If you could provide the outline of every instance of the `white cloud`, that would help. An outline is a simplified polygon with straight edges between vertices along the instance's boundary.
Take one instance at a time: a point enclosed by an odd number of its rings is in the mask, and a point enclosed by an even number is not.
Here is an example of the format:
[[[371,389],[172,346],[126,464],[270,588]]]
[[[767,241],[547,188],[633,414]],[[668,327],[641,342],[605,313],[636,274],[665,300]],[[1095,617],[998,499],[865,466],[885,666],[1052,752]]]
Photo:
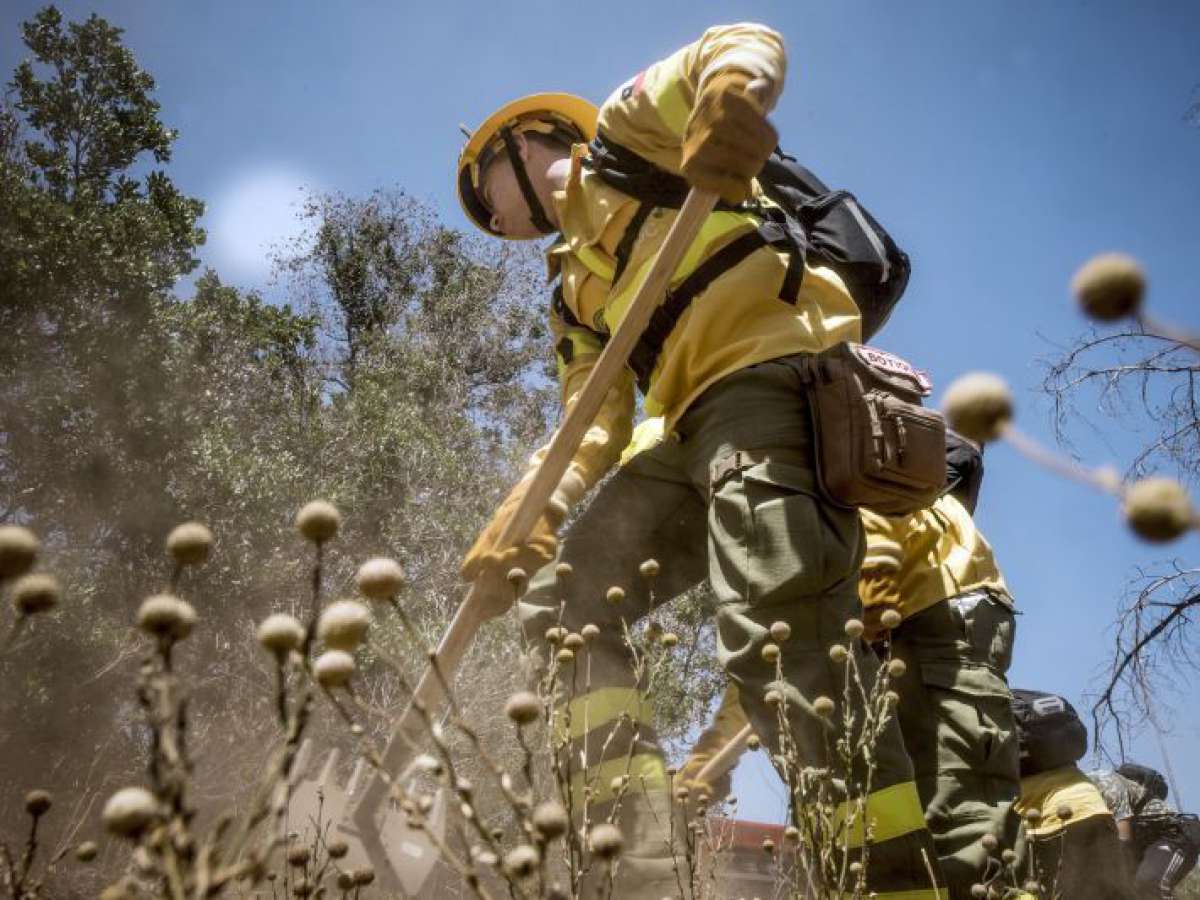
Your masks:
[[[298,215],[307,189],[315,188],[313,179],[294,169],[281,165],[255,167],[241,172],[219,189],[208,206],[205,223],[208,233],[208,262],[214,266],[224,281],[249,286],[262,286],[270,273],[270,249],[299,236],[304,231]]]

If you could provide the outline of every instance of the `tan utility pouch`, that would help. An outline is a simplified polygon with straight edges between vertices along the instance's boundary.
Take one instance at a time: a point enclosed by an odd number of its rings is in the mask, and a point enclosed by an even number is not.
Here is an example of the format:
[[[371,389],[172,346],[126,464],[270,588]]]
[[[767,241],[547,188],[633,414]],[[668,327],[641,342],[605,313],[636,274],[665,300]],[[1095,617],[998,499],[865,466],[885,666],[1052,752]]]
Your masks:
[[[827,499],[840,506],[869,507],[884,515],[903,515],[931,505],[944,490],[946,465],[945,424],[940,412],[922,407],[922,398],[929,395],[932,386],[926,376],[895,355],[860,344],[841,343],[825,351],[799,359],[796,364],[808,388],[819,484]]]

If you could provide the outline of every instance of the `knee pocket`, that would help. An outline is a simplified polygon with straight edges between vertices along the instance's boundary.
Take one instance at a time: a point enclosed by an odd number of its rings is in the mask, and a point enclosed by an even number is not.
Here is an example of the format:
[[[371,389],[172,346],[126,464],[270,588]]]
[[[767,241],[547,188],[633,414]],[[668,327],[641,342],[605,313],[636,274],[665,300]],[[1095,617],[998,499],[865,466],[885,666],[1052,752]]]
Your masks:
[[[1017,738],[1011,710],[1011,693],[1002,678],[986,668],[943,663],[922,663],[920,667],[922,681],[937,711],[937,737],[939,769],[946,770],[954,769],[971,770],[980,775],[1016,779],[1019,764]]]
[[[793,597],[822,594],[855,575],[861,560],[859,516],[856,510],[833,507],[819,496],[813,472],[805,467],[764,461],[741,472],[741,489],[745,495],[743,527],[747,554],[747,600],[752,603],[768,603]]]

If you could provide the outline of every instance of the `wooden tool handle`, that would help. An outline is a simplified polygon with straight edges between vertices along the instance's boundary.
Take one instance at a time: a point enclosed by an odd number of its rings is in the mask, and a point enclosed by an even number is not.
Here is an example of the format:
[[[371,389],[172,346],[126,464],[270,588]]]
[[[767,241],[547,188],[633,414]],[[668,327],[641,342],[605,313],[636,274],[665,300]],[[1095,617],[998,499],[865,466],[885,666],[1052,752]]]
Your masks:
[[[702,767],[694,780],[710,785],[733,767],[744,750],[753,732],[752,726],[747,724]]]
[[[675,271],[718,201],[717,194],[692,189],[622,320],[591,371],[576,402],[556,432],[549,449],[522,500],[502,531],[500,545],[506,548],[522,543],[547,505],[588,429],[642,334],[655,308],[660,304]],[[420,739],[420,716],[413,704],[420,701],[429,711],[443,697],[440,681],[432,666],[427,668],[414,692],[414,697],[395,724],[382,757],[383,768],[393,774],[398,771],[410,744]],[[472,586],[436,651],[437,667],[447,682],[452,680],[466,651],[484,620],[477,584]],[[375,772],[355,808],[354,819],[363,828],[369,827],[374,813],[387,793],[383,779]]]

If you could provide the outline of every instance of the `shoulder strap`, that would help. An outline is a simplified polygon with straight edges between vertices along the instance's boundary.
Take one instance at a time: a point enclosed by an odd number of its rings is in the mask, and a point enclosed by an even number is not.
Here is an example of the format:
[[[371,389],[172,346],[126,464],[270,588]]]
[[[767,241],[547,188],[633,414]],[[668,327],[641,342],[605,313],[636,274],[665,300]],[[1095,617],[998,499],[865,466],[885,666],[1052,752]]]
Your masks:
[[[629,364],[637,378],[639,387],[645,394],[649,389],[651,376],[667,340],[691,303],[718,277],[764,246],[773,246],[790,251],[792,246],[790,238],[784,229],[774,223],[766,223],[760,227],[737,238],[708,258],[674,289],[669,291],[663,303],[655,309],[645,329],[630,355]],[[791,302],[795,302],[803,272],[803,265],[793,267],[798,254],[790,253],[785,286],[794,282],[794,292],[782,295]]]
[[[619,282],[627,267],[634,245],[647,218],[655,207],[653,203],[643,200],[639,205],[624,232],[614,252],[616,264],[612,280],[614,286]]]

